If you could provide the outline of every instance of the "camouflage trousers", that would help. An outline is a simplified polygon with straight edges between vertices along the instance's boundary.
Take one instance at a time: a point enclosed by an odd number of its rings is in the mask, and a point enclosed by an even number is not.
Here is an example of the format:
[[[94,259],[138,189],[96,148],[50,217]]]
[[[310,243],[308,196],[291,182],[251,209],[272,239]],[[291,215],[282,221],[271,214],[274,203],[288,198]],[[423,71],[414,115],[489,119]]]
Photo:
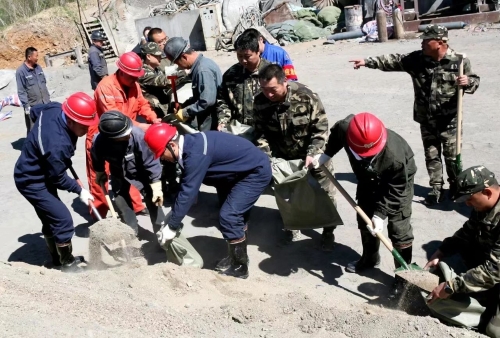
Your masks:
[[[452,116],[428,122],[420,125],[421,134],[425,155],[426,167],[430,178],[429,182],[430,186],[441,186],[444,184],[442,158],[443,155],[448,177],[448,182],[453,181],[456,175],[453,169],[453,162],[455,161],[456,145],[457,116]]]
[[[314,178],[318,180],[318,182],[331,199],[335,207],[337,207],[336,198],[336,192],[337,190],[333,184],[326,175],[321,168],[317,169],[311,169],[311,173]],[[325,163],[325,167],[334,175],[334,169],[333,162],[334,161],[330,160]],[[329,231],[333,232],[336,227],[335,225],[334,227],[324,228],[324,231]]]

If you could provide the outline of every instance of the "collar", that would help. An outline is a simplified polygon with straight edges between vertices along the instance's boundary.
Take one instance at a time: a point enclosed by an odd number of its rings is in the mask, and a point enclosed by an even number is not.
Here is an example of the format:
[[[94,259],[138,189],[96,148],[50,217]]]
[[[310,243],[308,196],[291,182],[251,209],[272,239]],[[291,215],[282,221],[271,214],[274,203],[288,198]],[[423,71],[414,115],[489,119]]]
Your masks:
[[[178,157],[177,161],[182,168],[184,168],[182,156],[183,154],[184,140],[184,136],[180,134],[178,143],[179,151]]]
[[[349,147],[349,149],[355,158],[355,159],[359,161],[364,160],[366,159],[360,156]],[[370,160],[370,164],[372,164],[374,160],[378,157],[379,153],[377,154]]]
[[[191,72],[193,72],[194,73],[196,68],[198,67],[200,63],[202,58],[203,58],[203,54],[200,53],[197,57],[191,68]]]
[[[500,224],[500,199],[499,199],[493,208],[489,212],[485,212],[484,214],[484,218],[482,220],[483,223],[492,225],[493,227]]]
[[[250,76],[258,76],[259,71],[263,68],[264,64],[262,57],[260,57],[259,63],[255,71],[253,72],[248,71],[245,67],[241,66],[242,68],[242,72],[245,76],[247,74]]]
[[[36,64],[32,67],[34,68],[30,68],[26,63],[27,62],[23,62],[24,67],[29,71],[33,71],[37,69],[39,66],[40,65]]]

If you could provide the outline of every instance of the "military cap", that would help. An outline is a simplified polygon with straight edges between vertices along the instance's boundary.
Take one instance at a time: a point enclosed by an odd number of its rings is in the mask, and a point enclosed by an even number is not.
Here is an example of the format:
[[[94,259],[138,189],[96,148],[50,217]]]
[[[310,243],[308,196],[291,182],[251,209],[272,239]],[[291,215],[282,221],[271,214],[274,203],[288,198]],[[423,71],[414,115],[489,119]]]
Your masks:
[[[162,53],[158,44],[154,42],[149,42],[141,46],[141,51],[144,55],[149,54],[158,56],[162,55]]]
[[[432,24],[426,27],[424,31],[420,36],[421,39],[431,39],[447,41],[448,39],[448,31],[446,27],[440,25]]]
[[[483,166],[475,166],[464,170],[457,176],[456,181],[456,189],[453,193],[452,198],[455,202],[463,202],[467,200],[471,195],[481,191],[498,183],[493,173]]]

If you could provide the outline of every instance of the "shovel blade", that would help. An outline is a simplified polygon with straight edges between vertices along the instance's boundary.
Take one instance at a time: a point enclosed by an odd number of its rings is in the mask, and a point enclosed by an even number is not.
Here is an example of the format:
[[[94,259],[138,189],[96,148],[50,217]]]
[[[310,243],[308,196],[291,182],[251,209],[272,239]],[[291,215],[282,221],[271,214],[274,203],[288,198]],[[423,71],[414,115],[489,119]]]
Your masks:
[[[414,263],[408,265],[409,269],[399,268],[395,270],[395,274],[404,279],[411,284],[416,286],[423,290],[428,292],[432,292],[435,287],[439,285],[439,277],[423,269],[416,264]]]

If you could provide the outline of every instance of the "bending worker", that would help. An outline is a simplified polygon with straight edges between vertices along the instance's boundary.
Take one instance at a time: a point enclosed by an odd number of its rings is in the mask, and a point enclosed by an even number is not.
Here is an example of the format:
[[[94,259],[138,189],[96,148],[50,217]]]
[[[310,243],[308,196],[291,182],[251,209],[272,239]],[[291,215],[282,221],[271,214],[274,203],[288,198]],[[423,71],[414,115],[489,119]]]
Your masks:
[[[324,154],[315,156],[319,159],[319,165],[329,160],[344,147],[354,173],[358,181],[356,193],[357,202],[360,207],[372,220],[375,229],[370,228],[358,215],[358,228],[360,229],[363,252],[360,260],[348,264],[346,271],[359,273],[364,270],[378,266],[380,262],[380,257],[379,253],[380,241],[376,236],[376,232],[382,232],[386,219],[390,239],[396,249],[407,263],[411,263],[413,235],[410,220],[412,209],[411,205],[414,192],[414,177],[417,169],[415,164],[413,151],[405,140],[399,135],[393,131],[385,128],[384,124],[375,116],[369,113],[362,113],[355,115],[350,115],[336,123],[332,128]],[[397,278],[392,289],[391,298],[396,297],[402,290],[401,280]],[[399,268],[399,263],[395,260],[395,267]]]
[[[76,260],[72,253],[72,238],[74,234],[74,226],[70,211],[58,197],[57,190],[63,190],[78,194],[81,201],[88,205],[93,198],[89,192],[80,186],[75,179],[69,177],[66,171],[71,165],[71,159],[74,155],[78,138],[83,136],[87,133],[88,127],[98,123],[95,102],[91,97],[84,93],[79,92],[70,96],[63,104],[51,103],[40,106],[42,110],[32,130],[28,135],[14,170],[14,178],[17,189],[33,206],[42,224],[42,230],[54,267],[60,267],[64,271],[72,271],[79,269],[77,265],[83,258]]]
[[[101,116],[99,124],[99,133],[95,137],[91,151],[93,165],[96,171],[96,184],[100,186],[107,183],[108,177],[105,171],[105,162],[108,162],[113,181],[112,187],[115,197],[115,202],[121,219],[135,231],[137,236],[139,233],[139,224],[132,205],[132,201],[129,193],[131,185],[143,192],[154,231],[158,231],[165,216],[162,211],[163,197],[161,178],[162,167],[159,160],[154,158],[153,154],[144,141],[144,132],[133,124],[131,119],[118,111],[108,111]]]
[[[160,245],[175,238],[182,229],[182,221],[196,199],[202,183],[208,185],[216,187],[221,206],[219,228],[228,244],[228,256],[218,262],[216,269],[223,274],[240,278],[248,278],[248,265],[246,223],[251,209],[272,179],[271,168],[267,156],[250,142],[241,137],[214,131],[183,135],[179,135],[174,127],[166,124],[153,125],[146,133],[145,140],[157,158],[171,162],[178,162],[183,170],[180,186],[180,191],[171,212],[171,217],[165,220],[165,225],[158,234]]]

